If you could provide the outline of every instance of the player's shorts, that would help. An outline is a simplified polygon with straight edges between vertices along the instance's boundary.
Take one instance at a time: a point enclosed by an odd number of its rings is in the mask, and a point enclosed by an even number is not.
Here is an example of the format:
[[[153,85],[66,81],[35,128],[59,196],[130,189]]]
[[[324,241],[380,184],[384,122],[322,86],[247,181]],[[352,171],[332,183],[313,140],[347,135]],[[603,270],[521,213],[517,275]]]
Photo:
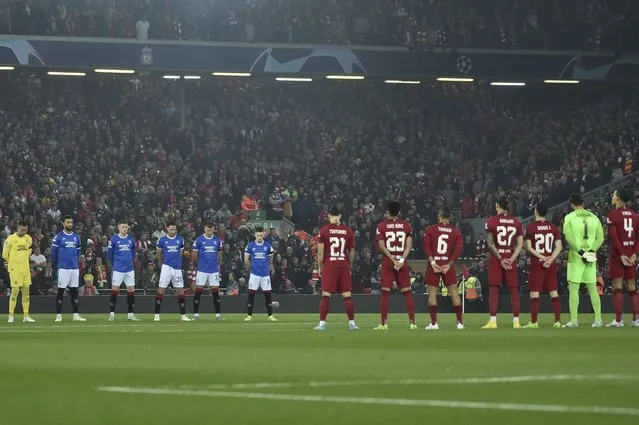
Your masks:
[[[439,287],[441,281],[443,280],[444,286],[449,287],[457,284],[457,280],[455,268],[453,265],[446,274],[436,273],[434,271],[430,264],[427,267],[424,279],[426,285],[434,287]]]
[[[627,281],[630,280],[635,281],[637,276],[636,267],[632,266],[628,267],[623,264],[620,257],[615,256],[611,256],[609,260],[608,269],[608,274],[611,279],[617,279],[621,278]]]
[[[555,263],[548,268],[544,268],[542,265],[532,266],[530,268],[528,279],[529,292],[549,292],[558,290],[557,267]]]
[[[258,276],[250,273],[248,287],[249,291],[257,291],[258,289],[262,289],[262,291],[271,291],[272,289],[271,280],[270,276]]]
[[[506,270],[502,267],[498,260],[492,258],[489,260],[488,273],[488,285],[494,287],[501,287],[503,283],[508,288],[518,288],[518,273],[516,264],[514,262],[511,270]]]
[[[176,289],[184,288],[184,284],[183,273],[181,269],[176,269],[166,264],[162,264],[161,270],[158,284],[159,288],[167,288],[171,284]]]
[[[400,289],[411,288],[409,267],[405,264],[399,271],[394,269],[392,266],[382,265],[380,272],[380,283],[382,288],[392,288],[395,281]]]
[[[567,275],[569,283],[596,283],[597,279],[597,272],[596,263],[591,263],[587,264],[582,261],[572,263],[568,262]]]
[[[214,287],[220,287],[220,276],[219,272],[211,273],[202,272],[198,271],[196,275],[196,286],[201,287],[207,286]]]
[[[68,287],[71,288],[79,288],[79,269],[58,269],[57,278],[57,287],[63,289]]]
[[[11,283],[11,287],[18,287],[27,286],[31,285],[31,275],[29,270],[23,270],[9,269],[9,278]]]
[[[112,278],[112,286],[120,288],[119,287],[124,283],[126,287],[135,287],[135,271],[123,272],[113,271]]]
[[[352,284],[351,267],[331,267],[329,266],[322,269],[321,282],[321,286],[322,292],[336,293],[352,292]]]

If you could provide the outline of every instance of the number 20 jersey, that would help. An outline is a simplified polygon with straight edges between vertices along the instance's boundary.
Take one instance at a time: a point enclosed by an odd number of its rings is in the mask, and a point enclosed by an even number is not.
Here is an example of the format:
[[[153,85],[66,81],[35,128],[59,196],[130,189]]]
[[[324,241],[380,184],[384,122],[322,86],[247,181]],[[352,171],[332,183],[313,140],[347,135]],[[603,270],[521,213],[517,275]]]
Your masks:
[[[386,248],[393,257],[402,257],[404,253],[407,239],[412,236],[412,229],[410,224],[406,221],[401,219],[394,218],[382,221],[378,224],[376,234],[376,241],[384,241]],[[382,267],[393,268],[394,265],[388,257],[384,256],[382,260]],[[404,267],[408,267],[406,263]]]
[[[341,224],[329,224],[322,227],[319,234],[318,242],[324,244],[324,253],[322,261],[323,267],[351,267],[350,263],[349,254],[350,250],[355,248],[354,235],[350,228]]]

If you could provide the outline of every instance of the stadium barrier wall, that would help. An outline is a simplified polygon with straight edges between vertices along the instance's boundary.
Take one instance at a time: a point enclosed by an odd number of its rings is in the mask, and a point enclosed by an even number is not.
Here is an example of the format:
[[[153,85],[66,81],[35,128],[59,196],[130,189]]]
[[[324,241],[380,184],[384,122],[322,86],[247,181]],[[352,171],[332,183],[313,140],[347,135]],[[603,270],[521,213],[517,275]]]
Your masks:
[[[317,313],[320,297],[311,295],[275,295],[273,299],[279,301],[280,305],[275,313]],[[80,312],[87,314],[108,312],[109,296],[80,297]],[[356,313],[379,313],[379,295],[353,295]],[[55,314],[56,297],[52,296],[31,296],[31,313],[36,314]],[[247,300],[245,295],[238,296],[225,296],[221,298],[223,313],[245,313]],[[136,296],[136,313],[154,313],[154,296]],[[403,297],[398,294],[391,296],[390,313],[405,313]],[[488,313],[488,303],[486,298],[483,302],[466,304],[466,313]],[[169,295],[165,300],[162,311],[166,314],[177,311],[177,297]],[[207,314],[213,311],[213,298],[207,295],[202,297],[199,311],[203,314]],[[343,313],[343,304],[340,296],[333,296],[331,304],[331,313]],[[506,295],[501,295],[499,309],[500,313],[506,314],[510,313],[510,297]],[[580,313],[592,313],[589,296],[581,295]],[[540,313],[552,313],[552,307],[549,297],[541,296]],[[416,296],[416,307],[418,312],[427,312],[427,296]],[[612,297],[602,297],[602,311],[607,314],[613,312]],[[258,294],[256,298],[255,309],[256,314],[266,313],[262,295]],[[440,299],[440,313],[453,312],[449,298]],[[4,316],[8,310],[8,297],[0,297],[0,317]],[[120,296],[118,301],[117,312],[125,313],[127,308],[126,296]],[[529,300],[527,296],[522,296],[521,303],[522,313],[529,313]],[[568,296],[562,296],[562,313],[568,312]],[[70,305],[67,297],[64,299],[64,314],[70,314]],[[192,298],[187,296],[187,313],[192,313]],[[624,312],[630,311],[630,301],[624,296],[626,304]],[[21,303],[19,299],[16,312],[21,314]]]

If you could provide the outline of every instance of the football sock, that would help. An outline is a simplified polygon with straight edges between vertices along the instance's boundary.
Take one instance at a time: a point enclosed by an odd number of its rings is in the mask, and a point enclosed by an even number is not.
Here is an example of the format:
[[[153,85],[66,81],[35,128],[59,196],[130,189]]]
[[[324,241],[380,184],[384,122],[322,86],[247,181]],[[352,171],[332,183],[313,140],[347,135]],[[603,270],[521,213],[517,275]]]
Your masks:
[[[247,305],[248,315],[252,315],[253,314],[253,310],[254,302],[256,291],[252,290],[249,290]]]
[[[515,319],[519,318],[520,312],[520,301],[519,288],[510,288],[511,303],[513,318],[516,318]]]
[[[30,289],[29,285],[25,285],[23,286],[22,287],[22,300],[23,314],[25,317],[29,316],[30,304]]]
[[[615,319],[618,323],[622,320],[623,306],[623,293],[622,289],[614,289],[613,292],[613,306],[615,314]]]
[[[212,288],[212,289],[214,308],[216,314],[220,314],[221,308],[220,296],[218,288]]]
[[[629,291],[628,294],[630,298],[632,307],[633,320],[639,320],[639,296],[636,289],[633,291]]]
[[[432,305],[434,306],[429,306],[429,311],[431,319],[431,324],[433,325],[437,324],[437,305]]]
[[[415,307],[414,300],[412,294],[410,290],[403,292],[404,299],[406,308],[409,318],[409,322],[411,323],[415,323]]]
[[[531,298],[530,302],[531,318],[531,322],[533,323],[537,323],[540,303],[540,299],[538,297],[536,298]]]
[[[390,293],[391,292],[387,291],[382,290],[381,293],[380,303],[381,325],[386,324],[389,309]]]
[[[560,322],[561,318],[561,305],[560,298],[558,297],[553,297],[555,298],[551,298],[552,306],[554,313],[554,318],[555,322]]]
[[[9,301],[9,316],[13,316],[17,302],[18,294],[20,289],[16,287],[12,287],[11,293]]]
[[[155,299],[155,314],[160,314],[162,302],[163,300],[163,294],[157,293]]]
[[[597,290],[597,286],[596,282],[592,282],[586,284],[590,297],[595,317],[595,322],[602,322],[601,309],[601,299],[599,295]]]
[[[491,317],[496,317],[499,304],[499,287],[493,286],[491,286],[490,289],[489,308],[489,312]]]
[[[270,316],[273,314],[272,299],[272,295],[271,291],[264,291],[265,303],[267,311],[268,316]]]
[[[351,297],[346,297],[343,299],[345,311],[349,320],[350,321],[354,320],[354,307],[353,302]]]
[[[78,314],[79,310],[79,309],[78,288],[69,288],[71,305],[72,305],[72,311],[74,314]]]
[[[320,308],[319,306],[320,314],[320,321],[325,321],[329,311],[330,303],[330,297],[326,296],[322,296],[320,302]]]
[[[185,315],[186,314],[185,295],[183,294],[178,294],[178,299],[179,311],[181,315]]]
[[[58,288],[57,290],[56,305],[56,311],[57,315],[62,313],[63,305],[63,300],[65,289],[63,288]]]
[[[127,291],[127,299],[128,313],[131,314],[134,312],[135,304],[135,291]]]
[[[110,305],[110,310],[108,310],[112,313],[116,311],[115,310],[117,303],[117,298],[119,294],[119,290],[112,289],[111,295],[110,298],[110,302],[109,307]]]
[[[453,306],[454,311],[455,311],[457,322],[463,324],[463,319],[462,306],[460,305],[455,305],[457,306]]]
[[[199,314],[199,312],[200,300],[203,292],[203,288],[201,287],[196,287],[196,288],[193,300],[193,308],[194,314]]]
[[[579,294],[580,284],[576,283],[569,282],[569,298],[570,320],[573,324],[578,322],[579,298]]]

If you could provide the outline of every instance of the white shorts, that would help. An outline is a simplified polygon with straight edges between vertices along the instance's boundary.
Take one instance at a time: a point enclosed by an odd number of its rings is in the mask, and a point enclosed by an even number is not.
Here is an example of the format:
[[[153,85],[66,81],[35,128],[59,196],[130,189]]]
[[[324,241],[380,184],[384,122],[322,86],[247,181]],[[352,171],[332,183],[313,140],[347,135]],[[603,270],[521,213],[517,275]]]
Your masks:
[[[218,288],[220,285],[220,276],[219,272],[213,273],[207,273],[198,271],[196,275],[196,285],[201,287],[206,286],[214,287]]]
[[[135,272],[133,271],[125,272],[121,272],[113,271],[112,280],[112,286],[120,288],[119,287],[124,283],[127,288],[135,286]]]
[[[271,291],[272,289],[271,284],[271,280],[270,276],[258,276],[250,274],[248,286],[249,290],[257,291],[260,287],[264,291]]]
[[[58,269],[57,278],[57,288],[79,288],[79,269]]]
[[[181,269],[175,269],[163,263],[161,270],[159,281],[159,288],[167,288],[171,283],[174,288],[184,288],[183,273]]]

